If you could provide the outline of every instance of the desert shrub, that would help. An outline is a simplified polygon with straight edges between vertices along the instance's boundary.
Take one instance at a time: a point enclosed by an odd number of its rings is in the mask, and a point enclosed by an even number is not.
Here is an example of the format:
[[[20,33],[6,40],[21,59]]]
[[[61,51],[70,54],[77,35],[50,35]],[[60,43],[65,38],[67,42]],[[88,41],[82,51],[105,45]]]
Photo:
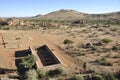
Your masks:
[[[41,77],[41,78],[46,76],[47,74],[47,72],[43,69],[38,69],[37,72],[39,77]]]
[[[97,30],[99,31],[105,31],[101,28],[99,29]]]
[[[19,79],[19,76],[17,75],[9,75],[8,77],[11,79]]]
[[[110,57],[111,53],[109,53],[104,57]]]
[[[37,70],[31,69],[25,73],[27,78],[26,80],[38,80],[38,75],[36,71]]]
[[[66,75],[68,72],[68,70],[67,69],[63,67],[60,67],[54,70],[50,70],[48,73],[48,76],[53,77],[62,75]]]
[[[84,56],[86,54],[85,51],[81,50],[78,48],[71,48],[69,51],[70,55],[73,56]]]
[[[113,74],[109,72],[102,72],[101,74],[104,80],[115,80],[115,78]]]
[[[64,44],[70,44],[75,43],[71,40],[67,39],[65,39],[63,43]]]
[[[102,39],[103,42],[107,44],[111,42],[112,42],[112,40],[108,38],[106,38]]]
[[[85,80],[80,74],[76,74],[78,75],[75,75],[71,78],[68,80]]]
[[[72,46],[69,46],[75,42],[71,41],[73,40],[65,39],[63,43],[63,44],[67,45],[66,49],[68,49]]]
[[[92,80],[104,80],[102,76],[100,75],[94,75],[92,78]]]
[[[112,49],[112,50],[116,50],[114,51],[118,50],[117,46],[113,46]]]
[[[117,28],[111,28],[110,30],[114,32],[117,31]]]
[[[5,21],[1,21],[3,22],[0,22],[0,26],[5,26],[9,24]]]
[[[36,63],[36,57],[33,55],[27,55],[29,56],[24,56],[26,57],[22,58],[22,62],[20,64],[24,66],[25,68],[29,68],[29,69],[33,67]]]
[[[100,49],[96,46],[92,46],[91,49],[93,51],[100,52]]]
[[[92,80],[92,77],[90,75],[86,75],[85,77],[84,75],[84,80]]]
[[[0,24],[0,28],[1,30],[3,26]]]
[[[113,46],[112,49],[113,51],[117,51],[120,50],[120,46]]]
[[[87,54],[84,52],[80,52],[80,50],[77,54],[77,56],[85,56]]]
[[[17,36],[16,40],[20,40],[22,38],[18,37]]]
[[[48,78],[48,80],[57,80],[54,78]]]
[[[100,59],[96,59],[97,64],[98,63],[101,63],[101,60]]]
[[[64,68],[60,67],[54,70],[50,70],[48,73],[48,75],[52,77],[60,75],[65,74],[67,73]]]
[[[101,61],[101,65],[110,66],[114,65],[113,64],[113,63],[109,61],[105,58],[102,58]]]
[[[118,54],[113,57],[115,58],[120,58],[120,54]]]
[[[102,52],[110,52],[111,49],[109,48],[102,48]]]
[[[120,80],[120,71],[119,71],[114,74],[115,78],[119,79]]]
[[[96,59],[96,62],[102,65],[107,66],[112,66],[113,64],[113,63],[109,61],[105,58],[101,58],[103,59]]]
[[[3,30],[10,30],[10,28],[8,27],[4,27]]]
[[[96,46],[92,46],[91,48],[94,52],[95,50],[96,52],[97,48]]]
[[[68,73],[68,70],[67,69],[63,67],[60,67],[56,69],[60,74],[64,74],[64,75]]]

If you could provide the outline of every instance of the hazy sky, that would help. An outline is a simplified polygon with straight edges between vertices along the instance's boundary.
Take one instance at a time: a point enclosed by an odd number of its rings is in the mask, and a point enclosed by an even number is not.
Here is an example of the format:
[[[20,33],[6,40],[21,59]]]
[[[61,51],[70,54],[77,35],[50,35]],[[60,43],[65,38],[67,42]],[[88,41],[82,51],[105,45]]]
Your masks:
[[[30,16],[34,16],[38,14],[47,14],[47,13],[61,9],[70,9],[77,10],[81,12],[90,13],[105,13],[109,12],[120,11],[120,0],[0,0],[0,17],[14,17],[18,16],[16,17]]]

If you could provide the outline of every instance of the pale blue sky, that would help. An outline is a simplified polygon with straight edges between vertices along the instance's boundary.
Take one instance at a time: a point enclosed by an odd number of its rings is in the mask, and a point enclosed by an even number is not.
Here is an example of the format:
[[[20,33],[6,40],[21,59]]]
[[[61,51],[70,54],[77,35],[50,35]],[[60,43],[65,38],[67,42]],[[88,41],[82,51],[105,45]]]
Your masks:
[[[47,13],[61,9],[70,9],[77,10],[81,12],[90,13],[95,13],[93,14],[100,13],[105,13],[117,11],[120,11],[120,0],[0,0],[0,17],[17,17],[34,16],[40,14],[47,14]]]

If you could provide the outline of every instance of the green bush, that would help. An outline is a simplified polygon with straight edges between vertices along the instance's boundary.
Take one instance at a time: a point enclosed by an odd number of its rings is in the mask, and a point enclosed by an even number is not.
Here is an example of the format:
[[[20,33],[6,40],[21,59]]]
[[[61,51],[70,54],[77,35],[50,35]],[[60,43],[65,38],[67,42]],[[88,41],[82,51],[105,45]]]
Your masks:
[[[16,40],[20,40],[22,38],[18,37],[17,36]]]
[[[65,68],[61,67],[58,68],[54,70],[50,70],[48,73],[48,75],[52,77],[60,75],[66,75],[67,74],[67,70]]]
[[[94,75],[92,78],[92,80],[104,80],[102,76],[100,75]]]
[[[97,64],[98,63],[101,63],[101,60],[100,59],[96,59]]]
[[[25,73],[27,78],[26,80],[38,80],[38,75],[36,71],[37,70],[31,69]]]
[[[120,54],[118,54],[113,57],[115,58],[120,58]]]
[[[93,51],[100,52],[100,49],[96,46],[92,46],[91,49]]]
[[[97,30],[99,31],[105,31],[101,28],[99,29]]]
[[[33,55],[27,55],[29,56],[24,56],[26,57],[22,58],[22,62],[20,64],[24,66],[25,68],[29,68],[29,69],[33,67],[36,63],[36,59],[37,60],[35,56]]]
[[[113,64],[113,63],[109,61],[105,58],[101,58],[103,59],[96,59],[96,62],[102,65],[107,66],[112,66]]]
[[[104,80],[115,80],[115,78],[112,73],[108,72],[102,72],[102,74],[101,74]]]
[[[105,58],[102,58],[101,61],[101,65],[110,66],[114,65],[113,64],[113,63],[109,61]]]
[[[113,46],[112,49],[113,51],[117,51],[120,50],[120,46]]]
[[[75,43],[74,42],[68,39],[65,39],[63,43],[63,44],[67,45],[66,49],[72,48],[71,44]]]
[[[3,26],[0,24],[0,28],[1,30]]]
[[[68,70],[67,69],[63,67],[59,67],[58,69],[57,67],[57,71],[62,75],[63,74],[64,75],[68,73]]]
[[[54,78],[48,78],[48,80],[57,80]]]
[[[114,74],[115,76],[115,78],[120,79],[120,71],[119,71]]]
[[[95,50],[96,52],[97,48],[96,46],[92,46],[91,48],[94,52]]]
[[[64,44],[70,44],[74,43],[74,42],[68,39],[65,39],[63,43]]]
[[[38,69],[37,72],[39,77],[41,77],[41,78],[46,76],[47,74],[47,72],[43,69]]]
[[[108,38],[106,38],[102,39],[103,42],[107,44],[111,42],[112,42],[112,40]]]
[[[114,32],[117,31],[117,28],[111,28],[110,30]]]
[[[73,75],[75,76],[70,79],[71,80],[86,80],[79,74],[75,75]]]

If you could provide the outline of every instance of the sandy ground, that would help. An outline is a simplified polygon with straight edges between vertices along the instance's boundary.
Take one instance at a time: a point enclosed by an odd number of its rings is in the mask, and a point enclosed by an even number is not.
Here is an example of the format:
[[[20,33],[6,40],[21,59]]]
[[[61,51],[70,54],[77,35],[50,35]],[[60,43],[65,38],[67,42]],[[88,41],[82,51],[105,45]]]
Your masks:
[[[7,49],[3,47],[5,46],[1,44],[3,44],[1,34],[0,36],[0,68],[5,68],[9,69],[14,68],[12,69],[16,68],[14,62],[15,64],[15,59],[14,54],[15,52],[14,53],[15,49],[10,50],[12,49]]]
[[[35,47],[33,48],[39,47],[46,44],[47,46],[48,44],[49,48],[54,50],[54,53],[62,63],[64,65],[67,67],[70,66],[68,67],[72,66],[71,67],[75,65],[73,64],[74,62],[71,57],[69,57],[65,54],[63,54],[64,52],[57,48],[57,46],[53,43],[55,42],[51,41],[47,38],[48,39],[44,38],[44,35],[38,34],[39,32],[38,33],[34,31],[16,31],[12,30],[14,31],[0,31],[1,34],[0,39],[0,45],[1,43],[0,48],[0,68],[12,69],[16,69],[15,60],[16,59],[15,55],[15,51],[18,51],[28,49],[29,46]],[[3,41],[2,39],[2,35],[4,35],[4,34],[8,35],[6,37],[9,39],[5,41],[9,43],[6,45],[10,44],[13,45],[17,45],[14,43],[15,35],[16,37],[20,36],[19,45],[19,47],[14,48],[16,49],[11,48],[7,47],[9,48],[5,48],[3,44],[2,46]],[[11,37],[13,39],[10,39]],[[9,36],[10,38],[8,38]]]
[[[75,62],[73,58],[69,56],[62,50],[57,47],[59,46],[63,48],[66,46],[63,43],[63,42],[65,39],[69,39],[74,41],[74,45],[77,45],[79,43],[86,43],[92,41],[94,39],[100,39],[105,38],[107,37],[112,39],[114,41],[107,46],[112,46],[115,42],[120,40],[120,36],[118,35],[115,36],[110,34],[105,35],[104,32],[96,32],[96,30],[93,30],[93,32],[89,32],[87,33],[81,31],[85,29],[84,28],[77,31],[61,30],[52,30],[52,29],[44,31],[45,30],[38,30],[22,31],[18,30],[0,31],[1,34],[7,33],[12,35],[8,36],[15,38],[15,36],[17,36],[16,39],[19,35],[20,38],[19,43],[19,48],[12,49],[6,48],[5,49],[3,44],[2,46],[3,40],[2,42],[2,37],[0,34],[0,68],[15,69],[17,68],[15,64],[15,51],[18,51],[28,49],[29,46],[33,46],[31,47],[35,48],[39,47],[45,44],[52,50],[53,50],[54,54],[58,56],[58,58],[62,63],[63,65],[71,67],[76,67],[74,63]],[[119,62],[117,63],[116,63],[112,66],[102,66],[91,63],[89,63],[89,69],[95,70],[99,72],[99,71],[103,70],[109,70],[116,71],[120,70],[120,65],[119,61],[120,59],[111,59],[110,57],[110,60],[114,62]],[[83,62],[88,62],[95,61],[96,58],[101,58],[109,53],[103,53],[99,56],[96,54],[88,54],[84,56],[75,56],[77,57]],[[97,36],[98,37],[90,37],[91,35],[93,36],[94,32]],[[120,53],[118,52],[116,53],[112,53],[113,57],[116,54]],[[13,43],[13,41],[12,39],[8,41],[12,43]]]

